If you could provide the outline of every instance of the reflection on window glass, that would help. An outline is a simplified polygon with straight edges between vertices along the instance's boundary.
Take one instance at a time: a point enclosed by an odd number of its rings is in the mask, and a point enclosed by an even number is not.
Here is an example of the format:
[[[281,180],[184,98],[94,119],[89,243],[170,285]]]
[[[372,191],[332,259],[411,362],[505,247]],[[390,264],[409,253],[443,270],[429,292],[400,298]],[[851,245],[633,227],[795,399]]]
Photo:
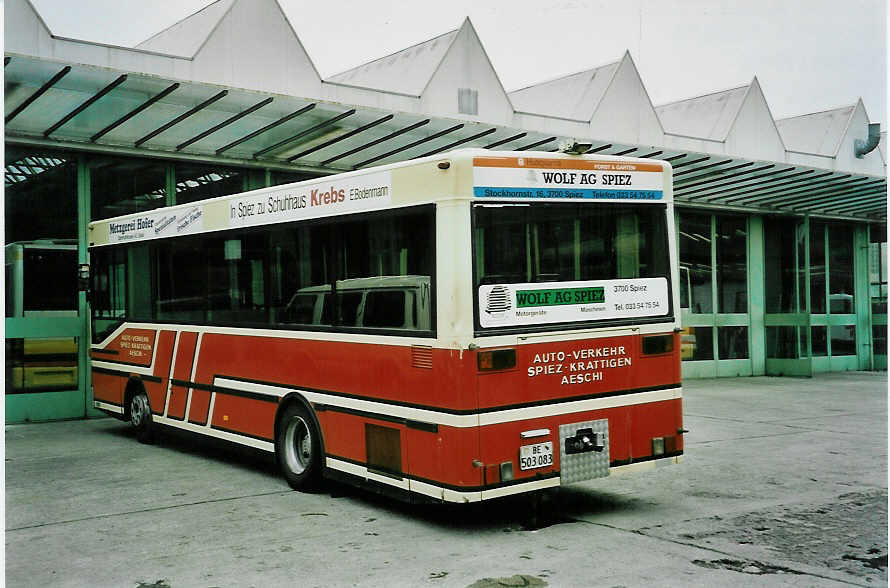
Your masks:
[[[205,199],[239,193],[245,191],[245,172],[239,169],[186,163],[176,163],[174,168],[176,187],[175,200],[177,204],[187,203]]]
[[[297,182],[312,179],[320,176],[320,174],[309,173],[305,172],[294,172],[270,171],[270,177],[271,185],[273,186]]]
[[[714,360],[713,341],[713,327],[685,327],[681,334],[681,358],[684,360]]]
[[[77,338],[42,338],[6,339],[6,393],[11,394],[74,390],[78,389],[77,372]]]
[[[847,226],[829,225],[829,261],[830,313],[835,314],[849,314],[854,312],[854,276],[853,245],[853,229]]]
[[[888,292],[887,269],[887,245],[886,241],[869,243],[870,296],[873,314],[887,314],[887,296]],[[875,230],[872,234],[872,238],[883,238]]]
[[[745,218],[739,217],[717,217],[717,281],[719,301],[719,312],[728,313],[747,313],[747,222]]]
[[[769,218],[764,220],[765,242],[765,292],[766,312],[771,313],[790,313],[803,311],[799,306],[798,290],[801,280],[800,276],[805,275],[804,260],[798,260],[797,251],[797,237],[800,232],[801,223],[793,219],[779,218]]]
[[[714,311],[712,302],[711,241],[711,216],[707,215],[683,214],[679,216],[679,256],[681,272],[687,293],[688,308],[694,313],[710,313]]]
[[[64,152],[6,145],[5,154],[5,183],[4,200],[5,222],[5,243],[23,242],[41,239],[77,239],[77,167],[76,158]]]
[[[658,206],[634,206],[554,204],[532,207],[526,206],[474,206],[476,284],[519,283],[654,277],[668,277],[668,263],[665,210]]]
[[[826,276],[825,253],[825,233],[826,227],[824,223],[810,221],[810,284],[811,312],[815,314],[826,314]]]
[[[120,157],[92,156],[88,162],[90,177],[90,190],[93,220],[115,217],[121,215],[153,209],[166,205],[166,172],[167,164],[154,160]]]
[[[433,208],[429,206],[390,212],[351,216],[304,224],[277,225],[266,230],[251,229],[178,238],[126,246],[96,248],[93,252],[95,303],[93,307],[95,337],[100,338],[124,318],[197,324],[246,325],[310,325],[323,327],[376,328],[428,331],[432,329],[432,284],[435,238]]]
[[[773,327],[766,327],[766,332],[767,358],[788,359],[807,358],[807,327],[785,326],[775,326]]]
[[[10,244],[5,247],[6,269],[6,317],[32,317],[39,316],[48,317],[77,316],[78,310],[77,283],[77,248],[75,240],[38,240]]]
[[[811,326],[812,344],[812,357],[823,357],[828,355],[827,330],[827,326]]]
[[[855,325],[837,325],[830,327],[831,341],[831,356],[856,355],[856,333]]]
[[[873,325],[872,330],[872,342],[874,347],[873,352],[877,355],[887,355],[887,338],[888,332],[887,325]]]
[[[749,357],[748,346],[748,328],[743,326],[730,326],[728,327],[718,327],[718,354],[719,359],[746,359]]]

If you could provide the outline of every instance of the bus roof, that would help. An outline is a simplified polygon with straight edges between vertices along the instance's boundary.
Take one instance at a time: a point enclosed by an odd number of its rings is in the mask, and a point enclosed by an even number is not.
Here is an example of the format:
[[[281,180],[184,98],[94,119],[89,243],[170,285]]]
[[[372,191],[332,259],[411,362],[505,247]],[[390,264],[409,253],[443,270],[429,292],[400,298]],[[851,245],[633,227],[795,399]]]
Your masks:
[[[672,200],[671,165],[665,161],[602,155],[575,155],[545,152],[499,152],[482,149],[464,149],[417,159],[241,193],[90,222],[89,237],[91,247],[180,236],[387,209],[452,199],[476,199],[495,202],[514,201],[546,201],[665,203]]]

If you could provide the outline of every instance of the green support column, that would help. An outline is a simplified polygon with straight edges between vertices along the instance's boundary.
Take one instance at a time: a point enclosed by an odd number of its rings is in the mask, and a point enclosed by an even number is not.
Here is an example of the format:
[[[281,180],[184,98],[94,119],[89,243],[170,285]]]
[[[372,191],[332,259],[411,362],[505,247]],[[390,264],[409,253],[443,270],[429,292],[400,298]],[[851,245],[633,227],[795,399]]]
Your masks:
[[[870,282],[868,262],[869,238],[869,228],[865,225],[857,225],[854,230],[854,289],[855,297],[854,301],[856,317],[856,334],[858,365],[858,369],[863,370],[873,369],[873,354],[871,320]]]
[[[174,163],[168,163],[166,167],[166,206],[172,206],[176,204],[176,191],[175,168]]]
[[[764,270],[765,266],[764,231],[762,216],[753,216],[749,216],[748,250],[748,277],[749,311],[750,355],[752,362],[752,375],[764,375],[766,371],[765,304]]]
[[[78,349],[78,372],[79,388],[82,392],[84,405],[83,416],[88,417],[102,416],[102,413],[92,408],[91,366],[89,352],[91,341],[91,333],[90,322],[91,310],[86,292],[78,292],[78,315],[81,325]],[[91,216],[91,193],[89,168],[86,155],[79,155],[78,160],[77,178],[78,244],[78,264],[89,264],[89,224]]]

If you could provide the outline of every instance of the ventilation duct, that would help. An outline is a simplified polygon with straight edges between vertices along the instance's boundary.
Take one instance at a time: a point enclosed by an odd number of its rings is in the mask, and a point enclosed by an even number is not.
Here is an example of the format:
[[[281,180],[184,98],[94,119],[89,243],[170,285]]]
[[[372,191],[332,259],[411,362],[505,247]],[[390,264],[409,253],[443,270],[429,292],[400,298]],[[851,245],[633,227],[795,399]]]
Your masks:
[[[854,153],[857,158],[861,158],[878,146],[880,139],[880,123],[869,123],[868,128],[868,135],[867,142],[857,138],[854,143]]]

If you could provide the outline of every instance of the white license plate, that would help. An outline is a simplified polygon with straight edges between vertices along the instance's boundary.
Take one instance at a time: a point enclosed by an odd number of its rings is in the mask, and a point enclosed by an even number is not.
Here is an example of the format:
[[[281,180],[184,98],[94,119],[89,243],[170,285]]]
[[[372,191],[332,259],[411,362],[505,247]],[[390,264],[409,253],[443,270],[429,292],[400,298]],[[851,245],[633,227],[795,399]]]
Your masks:
[[[545,467],[553,465],[553,446],[552,442],[545,442],[531,445],[525,445],[520,447],[520,469],[525,470]]]

